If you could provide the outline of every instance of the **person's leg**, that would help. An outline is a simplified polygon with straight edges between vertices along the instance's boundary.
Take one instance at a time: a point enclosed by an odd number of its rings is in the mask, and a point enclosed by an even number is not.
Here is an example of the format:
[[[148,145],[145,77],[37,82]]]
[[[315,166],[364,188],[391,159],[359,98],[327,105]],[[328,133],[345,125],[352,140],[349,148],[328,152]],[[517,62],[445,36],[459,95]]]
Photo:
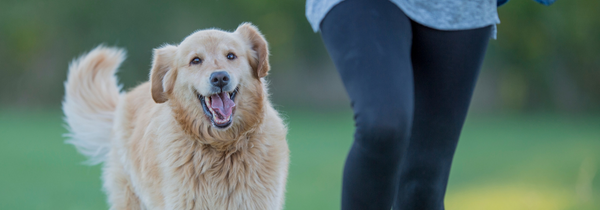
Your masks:
[[[355,139],[347,158],[344,170],[342,200],[342,210],[359,209],[390,210],[397,187],[399,174],[398,166],[408,144],[413,114],[413,78],[410,60],[410,51],[412,35],[410,21],[398,7],[386,0],[346,0],[333,8],[327,15],[321,25],[322,36],[326,47],[340,74],[352,104],[356,126]]]
[[[400,182],[394,209],[401,210],[440,210],[445,208],[443,202],[452,160],[477,78],[484,57],[491,31],[491,26],[471,30],[451,31],[442,31],[429,28],[414,22],[412,23],[413,33],[412,58],[415,93],[415,110],[410,142],[401,167]]]

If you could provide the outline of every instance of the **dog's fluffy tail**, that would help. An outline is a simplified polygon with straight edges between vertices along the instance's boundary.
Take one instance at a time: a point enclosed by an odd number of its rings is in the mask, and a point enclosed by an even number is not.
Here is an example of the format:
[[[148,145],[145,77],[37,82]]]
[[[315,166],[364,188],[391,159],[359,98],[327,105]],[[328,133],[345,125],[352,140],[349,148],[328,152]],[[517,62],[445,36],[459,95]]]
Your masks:
[[[77,149],[81,153],[90,159],[86,162],[93,165],[101,163],[105,160],[110,148],[110,140],[115,111],[119,100],[120,88],[117,84],[117,80],[115,76],[117,69],[125,58],[125,51],[121,49],[98,46],[98,47],[76,59],[71,62],[69,66],[68,78],[64,85],[66,94],[63,103],[63,109],[65,116],[65,120],[69,130],[67,143],[73,144]]]

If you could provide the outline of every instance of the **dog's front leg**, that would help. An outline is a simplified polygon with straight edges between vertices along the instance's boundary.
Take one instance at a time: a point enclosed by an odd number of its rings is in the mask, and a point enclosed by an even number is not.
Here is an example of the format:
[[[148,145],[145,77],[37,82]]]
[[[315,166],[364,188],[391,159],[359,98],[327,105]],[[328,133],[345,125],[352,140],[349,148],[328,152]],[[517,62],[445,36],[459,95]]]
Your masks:
[[[108,201],[110,206],[110,210],[142,210],[140,201],[138,197],[134,192],[132,188],[132,184],[128,177],[124,173],[122,167],[116,162],[108,162],[105,164],[103,177],[104,181],[104,188],[108,196]]]
[[[173,185],[167,184],[164,189],[165,203],[165,209],[208,209],[206,204],[204,204],[202,200],[197,198],[196,194],[193,190],[189,190],[190,186]]]

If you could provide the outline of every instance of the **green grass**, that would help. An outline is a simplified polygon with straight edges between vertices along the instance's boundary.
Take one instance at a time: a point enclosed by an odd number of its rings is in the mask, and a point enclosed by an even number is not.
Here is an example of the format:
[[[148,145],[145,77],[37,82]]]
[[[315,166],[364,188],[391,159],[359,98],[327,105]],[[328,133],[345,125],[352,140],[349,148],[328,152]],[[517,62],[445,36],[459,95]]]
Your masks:
[[[600,180],[593,178],[600,165],[600,117],[587,117],[569,118],[553,115],[518,116],[470,117],[466,122],[453,166],[446,202],[447,209],[600,209]],[[90,167],[81,164],[85,159],[70,145],[66,145],[62,136],[65,132],[60,111],[41,111],[9,110],[0,110],[0,209],[107,209],[101,186],[99,166]],[[291,160],[286,199],[286,209],[339,209],[342,168],[346,153],[350,146],[353,133],[352,117],[349,112],[329,113],[301,111],[290,111],[285,113],[289,126],[288,140],[291,151]]]

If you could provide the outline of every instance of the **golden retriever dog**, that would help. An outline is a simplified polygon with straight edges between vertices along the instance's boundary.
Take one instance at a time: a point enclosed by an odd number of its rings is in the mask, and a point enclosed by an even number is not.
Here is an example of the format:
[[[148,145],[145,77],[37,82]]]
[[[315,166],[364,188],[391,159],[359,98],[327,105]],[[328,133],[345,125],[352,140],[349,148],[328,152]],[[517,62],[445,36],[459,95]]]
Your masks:
[[[114,74],[126,55],[123,50],[100,46],[72,62],[69,67],[68,79],[65,83],[66,94],[63,104],[63,109],[70,133],[68,142],[75,145],[80,152],[89,157],[91,163],[104,163],[102,176],[104,189],[107,194],[110,209],[186,209],[218,210],[222,209],[259,210],[282,209],[288,168],[289,152],[286,139],[287,129],[278,113],[270,103],[265,77],[270,69],[267,41],[253,24],[243,23],[233,33],[214,29],[197,31],[186,38],[178,45],[168,45],[155,49],[149,80],[125,93],[121,92]]]

